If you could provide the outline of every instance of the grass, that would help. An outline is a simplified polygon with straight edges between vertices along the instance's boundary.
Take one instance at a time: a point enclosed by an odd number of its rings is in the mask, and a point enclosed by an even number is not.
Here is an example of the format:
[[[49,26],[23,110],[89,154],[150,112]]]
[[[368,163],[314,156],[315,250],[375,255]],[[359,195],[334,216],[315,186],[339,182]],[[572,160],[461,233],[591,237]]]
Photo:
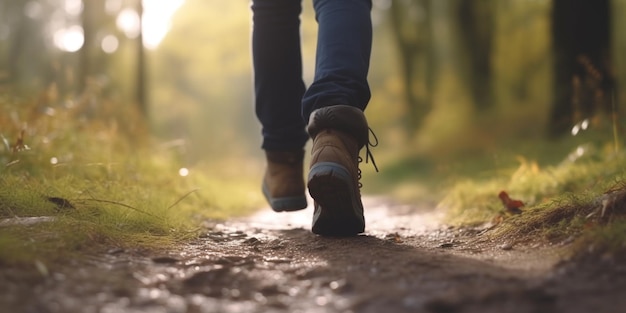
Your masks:
[[[260,165],[239,160],[223,160],[197,164],[189,169],[189,175],[180,176],[184,155],[170,144],[160,144],[150,136],[144,118],[130,106],[111,102],[98,95],[85,95],[73,101],[53,101],[44,96],[31,101],[3,95],[0,99],[0,208],[0,254],[0,264],[29,264],[67,259],[72,256],[115,248],[130,249],[159,249],[194,238],[201,220],[222,219],[249,213],[263,203],[257,185]],[[490,235],[503,240],[528,241],[538,239],[556,242],[572,237],[578,238],[578,247],[594,247],[598,250],[625,249],[626,227],[625,180],[626,156],[611,135],[581,135],[559,144],[534,142],[527,144],[534,152],[511,148],[501,150],[517,153],[501,153],[496,157],[466,155],[458,160],[435,161],[425,158],[409,158],[384,166],[386,171],[365,186],[388,186],[400,181],[398,189],[405,199],[427,197],[426,201],[437,201],[439,209],[446,210],[450,225],[496,224]],[[507,214],[497,194],[502,190],[525,203],[522,215]],[[46,217],[48,221],[25,225],[17,222],[26,217]],[[598,213],[602,207],[609,208],[605,215]]]
[[[457,226],[492,225],[491,230],[484,234],[496,241],[557,243],[575,241],[575,251],[582,252],[593,246],[598,251],[626,251],[626,187],[626,154],[618,138],[615,127],[607,127],[612,123],[605,118],[606,123],[596,123],[597,128],[558,140],[524,142],[523,139],[500,144],[498,149],[492,149],[487,153],[465,153],[459,158],[445,158],[434,160],[421,157],[408,157],[387,165],[387,170],[374,185],[400,181],[395,190],[384,190],[403,197],[404,201],[435,202],[438,209],[446,212],[446,222]],[[513,199],[520,200],[525,204],[520,215],[507,212],[498,196],[501,191],[506,191]],[[601,213],[603,207],[607,208],[604,217]]]
[[[32,264],[35,260],[48,261],[60,260],[80,254],[116,248],[129,249],[146,249],[161,248],[188,240],[196,235],[200,220],[206,219],[220,219],[249,213],[262,203],[256,192],[256,176],[226,171],[223,163],[195,164],[186,176],[180,176],[179,169],[183,166],[179,152],[159,146],[148,133],[145,121],[131,105],[111,103],[97,96],[88,101],[76,100],[50,104],[40,100],[23,100],[5,95],[0,100],[0,135],[3,142],[0,146],[0,220],[5,222],[0,228],[0,264]],[[47,217],[48,221],[25,225],[19,223],[24,217]]]
[[[503,211],[503,205],[497,196],[500,191],[504,190],[513,198],[521,200],[525,203],[527,209],[561,206],[565,203],[578,202],[582,203],[581,197],[587,199],[601,195],[619,181],[624,174],[623,170],[626,163],[626,159],[622,156],[601,160],[582,160],[574,162],[566,162],[553,166],[539,167],[536,163],[523,160],[517,169],[510,169],[507,176],[498,176],[482,180],[475,180],[467,179],[456,183],[439,205],[448,210],[450,222],[471,224],[483,222]]]
[[[542,154],[536,155],[538,161],[518,155],[509,155],[500,158],[499,166],[486,164],[484,157],[479,160],[466,159],[465,169],[447,177],[436,177],[438,165],[434,163],[427,170],[413,169],[414,172],[426,173],[422,180],[435,185],[435,195],[439,198],[437,209],[446,211],[446,222],[452,225],[467,226],[488,224],[494,226],[486,235],[496,242],[501,241],[521,243],[539,242],[551,244],[574,241],[574,254],[584,254],[590,251],[609,254],[626,252],[626,153],[610,135],[602,137],[598,133],[564,139],[560,144],[534,142],[535,147],[543,151],[549,161],[541,161]],[[506,211],[498,195],[500,191],[505,191],[513,198],[525,202],[521,214],[512,214]],[[409,169],[405,167],[404,176]],[[410,160],[402,163],[411,164]],[[562,148],[570,147],[571,151]]]

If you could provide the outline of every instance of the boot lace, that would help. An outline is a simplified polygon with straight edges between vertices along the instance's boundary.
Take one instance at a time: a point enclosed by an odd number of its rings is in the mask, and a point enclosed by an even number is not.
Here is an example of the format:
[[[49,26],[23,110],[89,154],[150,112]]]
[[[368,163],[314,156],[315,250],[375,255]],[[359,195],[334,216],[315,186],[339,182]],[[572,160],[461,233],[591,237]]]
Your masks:
[[[379,143],[378,139],[376,135],[371,128],[368,128],[369,132],[368,137],[368,141],[366,145],[365,146],[366,151],[365,158],[365,163],[369,163],[369,159],[377,172],[379,172],[378,168],[375,162],[374,157],[370,149],[370,148],[377,147]],[[361,169],[359,167],[358,172],[358,180],[359,180],[358,184],[359,190],[362,186],[362,183],[360,182],[362,175]],[[360,156],[358,156],[358,163],[361,163],[364,159]],[[374,140],[373,143],[370,139],[369,133],[370,134],[371,134]]]

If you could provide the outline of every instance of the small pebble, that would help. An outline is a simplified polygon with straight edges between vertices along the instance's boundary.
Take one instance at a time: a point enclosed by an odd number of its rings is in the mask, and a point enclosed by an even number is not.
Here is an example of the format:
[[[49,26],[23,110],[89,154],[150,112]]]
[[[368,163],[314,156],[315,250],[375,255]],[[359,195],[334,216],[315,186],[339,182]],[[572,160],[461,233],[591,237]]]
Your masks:
[[[506,251],[508,250],[512,250],[513,246],[513,244],[511,243],[505,243],[501,245],[500,244],[499,248]]]

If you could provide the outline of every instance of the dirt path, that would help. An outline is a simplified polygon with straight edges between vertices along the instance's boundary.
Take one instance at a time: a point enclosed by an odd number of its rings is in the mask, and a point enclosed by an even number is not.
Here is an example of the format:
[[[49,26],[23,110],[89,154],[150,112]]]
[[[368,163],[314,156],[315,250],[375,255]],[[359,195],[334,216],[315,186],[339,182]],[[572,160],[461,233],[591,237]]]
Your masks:
[[[0,270],[0,312],[356,312],[626,312],[626,264],[612,260],[575,264],[557,264],[562,247],[516,246],[482,240],[482,229],[454,229],[440,225],[438,215],[423,208],[397,205],[382,199],[366,198],[367,234],[350,238],[326,238],[313,235],[308,229],[311,211],[278,214],[265,210],[252,217],[222,224],[208,223],[202,236],[194,243],[163,255],[113,249],[108,253],[68,264],[58,271],[34,275],[16,271]]]

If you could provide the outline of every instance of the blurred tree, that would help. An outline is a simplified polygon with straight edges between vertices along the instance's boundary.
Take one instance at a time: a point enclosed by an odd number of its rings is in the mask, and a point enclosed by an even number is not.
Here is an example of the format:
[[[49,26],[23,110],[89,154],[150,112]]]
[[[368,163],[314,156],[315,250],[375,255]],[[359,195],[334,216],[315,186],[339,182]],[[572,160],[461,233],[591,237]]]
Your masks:
[[[467,59],[465,63],[467,67],[463,72],[466,76],[464,80],[468,83],[471,91],[475,107],[479,110],[485,110],[492,106],[492,75],[491,62],[493,45],[492,45],[494,33],[494,4],[492,0],[460,0],[457,8],[460,45],[461,50]]]
[[[498,137],[509,141],[513,138],[521,137],[526,139],[543,137],[546,133],[545,129],[547,124],[553,87],[551,87],[552,71],[550,27],[550,14],[551,4],[547,1],[495,1],[493,49],[491,59],[492,75],[493,108],[483,121],[486,129],[499,129],[494,134]]]
[[[139,17],[139,34],[137,38],[137,65],[136,69],[137,73],[136,86],[136,94],[135,99],[140,111],[144,116],[148,116],[148,103],[146,89],[146,56],[144,44],[143,11],[144,13],[142,0],[136,0],[136,10]]]
[[[102,38],[101,34],[106,33],[113,23],[112,17],[106,14],[104,1],[83,1],[83,8],[81,16],[81,22],[83,31],[84,43],[79,52],[78,81],[77,92],[83,92],[87,86],[89,79],[103,75],[110,64],[110,56],[104,53],[101,47]]]
[[[408,107],[407,124],[409,131],[417,129],[421,126],[421,121],[433,107],[432,94],[439,75],[445,66],[452,65],[454,73],[469,91],[469,101],[479,110],[488,109],[492,104],[491,77],[491,57],[494,20],[493,16],[494,4],[492,0],[440,0],[436,2],[429,0],[398,0],[391,2],[390,10],[393,34],[398,47],[403,79],[405,98]]]
[[[616,97],[614,104],[617,110],[623,110],[626,106],[626,19],[624,15],[626,14],[626,1],[620,0],[613,0],[611,3],[613,25],[612,26],[613,33],[612,36],[612,47],[613,45],[612,55],[615,67],[616,79]]]
[[[550,135],[557,136],[566,133],[572,125],[579,121],[603,110],[610,112],[611,107],[610,103],[614,86],[614,79],[611,72],[610,42],[611,14],[609,0],[553,0],[552,17],[552,28],[554,67],[554,93],[549,128]]]
[[[7,46],[5,58],[6,72],[6,80],[16,86],[25,87],[35,87],[47,84],[53,75],[49,60],[49,55],[44,53],[47,49],[44,30],[45,20],[52,10],[48,3],[39,1],[6,1],[2,1],[0,20],[8,30],[8,35],[3,44]]]
[[[397,0],[391,2],[390,11],[393,34],[398,48],[405,99],[408,109],[408,113],[405,121],[409,130],[414,130],[419,128],[421,121],[431,108],[431,92],[433,85],[434,66],[432,52],[430,46],[432,33],[431,29],[430,6],[430,0]]]
[[[14,2],[3,1],[2,5],[2,21],[6,24],[10,31],[7,42],[8,49],[6,57],[7,75],[7,81],[15,83],[19,76],[19,58],[27,37],[29,25],[25,18],[19,18],[19,16],[23,14],[26,2],[22,1]]]
[[[83,92],[86,88],[88,78],[94,74],[94,70],[93,65],[98,63],[92,61],[95,53],[93,46],[95,34],[98,26],[96,21],[98,13],[103,11],[103,3],[95,1],[83,1],[83,10],[81,18],[84,37],[84,43],[80,50],[80,64],[79,69],[78,90]]]

